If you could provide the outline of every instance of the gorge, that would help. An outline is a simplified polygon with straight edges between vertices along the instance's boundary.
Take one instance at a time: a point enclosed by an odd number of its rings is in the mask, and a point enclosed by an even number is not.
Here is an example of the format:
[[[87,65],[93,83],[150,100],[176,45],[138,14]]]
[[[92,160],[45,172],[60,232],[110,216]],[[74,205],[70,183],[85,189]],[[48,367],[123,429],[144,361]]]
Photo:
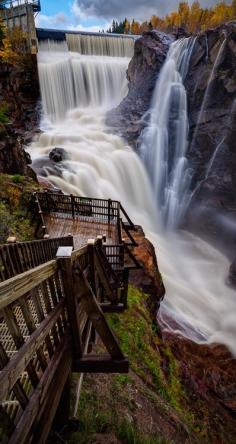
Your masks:
[[[204,179],[208,167],[210,173],[217,164],[217,159],[207,159],[201,147],[195,148],[203,139],[202,123],[211,93],[213,78],[221,67],[221,58],[226,47],[233,52],[234,24],[209,33],[207,48],[205,36],[174,41],[174,37],[153,31],[146,34],[135,43],[135,55],[130,63],[132,39],[106,38],[106,44],[101,45],[100,37],[90,37],[91,42],[82,45],[80,36],[67,37],[67,42],[42,42],[38,58],[39,75],[43,106],[40,136],[35,139],[29,149],[35,171],[64,192],[85,196],[118,199],[126,207],[136,224],[142,225],[148,237],[155,244],[159,264],[167,291],[158,316],[167,331],[173,331],[201,343],[223,343],[236,354],[235,341],[236,332],[234,318],[236,310],[235,291],[225,284],[230,263],[229,258],[203,240],[191,233],[191,222],[187,221],[188,232],[181,225],[193,193],[201,196],[212,178],[211,173]],[[197,71],[199,81],[206,78],[204,86],[199,83],[194,85],[198,109],[193,106],[192,86],[194,70],[198,71],[201,64],[206,65],[210,74],[201,76]],[[124,128],[129,131],[129,114],[138,118],[132,124],[133,142],[128,134],[127,140],[134,146],[135,137],[142,160],[120,135],[126,136]],[[59,163],[49,159],[49,153],[56,147],[62,148],[67,157]],[[225,144],[219,129],[219,136],[209,144],[210,156],[217,155],[217,145]],[[224,79],[229,96],[233,97],[233,81]],[[225,127],[225,118],[220,110],[217,116]],[[119,130],[114,135],[114,119]],[[129,62],[128,75],[130,85],[126,79],[126,72]],[[149,73],[147,79],[142,75],[144,70]],[[206,53],[213,63],[210,68]],[[148,88],[149,97],[143,97]],[[153,105],[149,111],[151,96]],[[176,230],[179,224],[182,230]],[[233,68],[227,66],[228,72]]]

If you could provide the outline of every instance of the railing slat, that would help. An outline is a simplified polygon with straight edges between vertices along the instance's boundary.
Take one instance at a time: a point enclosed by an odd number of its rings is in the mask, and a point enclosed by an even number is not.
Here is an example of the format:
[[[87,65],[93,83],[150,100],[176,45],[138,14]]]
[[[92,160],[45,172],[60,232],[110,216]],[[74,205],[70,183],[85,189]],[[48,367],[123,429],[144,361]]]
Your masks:
[[[25,369],[44,340],[61,315],[64,308],[64,301],[62,300],[58,305],[52,312],[40,325],[36,331],[32,334],[28,340],[21,348],[12,358],[9,362],[0,373],[0,398],[4,399],[11,390],[21,374]]]
[[[4,308],[15,301],[26,293],[30,292],[34,288],[47,279],[53,275],[57,269],[57,264],[56,259],[45,264],[39,266],[33,269],[21,274],[1,283],[0,284],[0,310]]]

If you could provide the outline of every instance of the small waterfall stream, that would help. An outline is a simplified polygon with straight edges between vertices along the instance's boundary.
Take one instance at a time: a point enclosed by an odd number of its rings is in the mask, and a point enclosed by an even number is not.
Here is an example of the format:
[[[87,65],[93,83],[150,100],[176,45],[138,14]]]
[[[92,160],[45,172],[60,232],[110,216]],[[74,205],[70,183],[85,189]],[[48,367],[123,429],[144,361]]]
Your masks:
[[[176,227],[181,219],[186,204],[190,178],[188,170],[187,160],[185,156],[187,147],[188,127],[187,102],[186,92],[184,87],[183,82],[188,71],[188,67],[195,41],[194,39],[181,39],[172,44],[165,63],[160,74],[153,97],[151,109],[150,121],[141,138],[141,153],[152,181],[157,203],[160,221],[163,226],[170,228]]]
[[[209,342],[218,341],[226,344],[236,354],[236,332],[235,319],[236,305],[235,292],[224,285],[224,280],[229,264],[227,259],[208,244],[188,233],[177,233],[172,229],[166,232],[162,229],[163,225],[174,226],[179,219],[187,185],[184,179],[187,169],[185,154],[188,129],[185,93],[182,80],[187,71],[187,66],[191,56],[192,42],[187,39],[173,44],[163,70],[166,75],[167,82],[163,79],[162,87],[157,86],[152,108],[150,125],[144,135],[142,150],[148,170],[152,179],[152,187],[143,164],[137,155],[119,136],[112,134],[105,124],[105,115],[115,104],[122,100],[127,91],[126,70],[129,59],[106,52],[100,59],[95,55],[70,52],[65,45],[45,44],[38,56],[39,74],[43,106],[43,113],[41,126],[42,132],[34,141],[29,148],[35,170],[42,174],[53,184],[67,193],[120,200],[132,219],[138,224],[142,225],[147,235],[156,247],[157,256],[167,292],[159,316],[166,327],[200,342],[208,340]],[[56,168],[49,164],[48,154],[55,147],[63,148],[69,157]],[[166,121],[169,114],[173,117],[171,124],[175,140],[168,140],[169,126]],[[161,153],[161,147],[168,151],[168,157]],[[157,213],[161,214],[162,224],[157,222],[160,218]],[[152,153],[144,152],[152,149]]]

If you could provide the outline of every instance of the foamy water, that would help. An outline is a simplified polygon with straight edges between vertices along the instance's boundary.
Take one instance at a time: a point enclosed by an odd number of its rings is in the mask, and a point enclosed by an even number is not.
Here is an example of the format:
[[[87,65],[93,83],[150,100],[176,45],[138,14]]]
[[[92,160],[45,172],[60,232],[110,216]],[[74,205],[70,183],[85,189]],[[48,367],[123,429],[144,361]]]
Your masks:
[[[105,123],[105,114],[112,106],[114,96],[119,93],[122,99],[122,86],[126,81],[124,72],[119,84],[112,82],[114,90],[110,101],[97,106],[97,98],[92,99],[82,108],[69,101],[63,104],[63,94],[59,97],[54,86],[60,76],[64,77],[72,74],[65,74],[72,55],[67,54],[55,55],[55,52],[43,56],[43,60],[39,56],[39,71],[44,110],[42,125],[43,131],[31,145],[29,149],[34,165],[37,160],[45,158],[54,147],[64,148],[69,156],[68,160],[62,162],[60,176],[56,176],[45,166],[45,172],[50,182],[65,192],[83,196],[119,199],[134,222],[142,225],[146,233],[155,246],[160,269],[167,291],[159,316],[166,311],[176,320],[175,331],[200,342],[204,341],[225,343],[236,354],[236,325],[234,321],[236,312],[236,293],[224,284],[229,266],[228,260],[208,244],[188,233],[167,233],[162,231],[157,221],[158,208],[156,208],[154,195],[147,172],[137,154],[117,135],[111,134]],[[111,75],[115,75],[120,66],[117,58],[110,57]],[[93,80],[95,89],[102,87],[95,76]],[[42,82],[42,71],[48,73]],[[107,89],[107,84],[101,92],[102,97]],[[61,109],[63,117],[54,110]],[[79,59],[75,69],[80,70]],[[87,63],[91,65],[90,56]],[[166,325],[167,329],[174,326]],[[45,98],[50,97],[50,102]],[[73,89],[75,84],[73,79]]]

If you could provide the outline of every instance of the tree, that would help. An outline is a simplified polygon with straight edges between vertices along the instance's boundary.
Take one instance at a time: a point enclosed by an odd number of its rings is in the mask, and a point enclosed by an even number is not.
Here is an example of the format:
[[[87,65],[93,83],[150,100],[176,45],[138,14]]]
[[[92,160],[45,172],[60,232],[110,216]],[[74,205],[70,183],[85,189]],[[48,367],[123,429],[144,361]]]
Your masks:
[[[189,2],[181,2],[180,1],[178,10],[179,18],[179,23],[181,27],[186,29],[187,27],[190,11],[190,9],[188,3]]]
[[[125,18],[124,25],[124,32],[125,34],[129,34],[130,32],[130,22],[126,19],[128,18]]]
[[[134,20],[131,23],[126,19],[119,24],[113,20],[112,29],[113,30],[108,32],[130,33],[138,35],[145,31],[152,29],[158,29],[162,31],[172,32],[179,27],[183,27],[187,32],[196,33],[207,28],[219,25],[236,18],[236,0],[232,0],[231,5],[228,5],[225,0],[218,1],[214,7],[208,8],[202,8],[199,0],[194,0],[190,8],[188,1],[180,1],[177,11],[173,11],[165,17],[161,18],[156,15],[152,16],[149,22],[140,23]]]
[[[27,48],[27,35],[18,26],[10,30],[4,25],[3,21],[0,21],[0,61],[11,64],[19,64],[20,62],[24,62],[24,56],[26,52]]]
[[[131,33],[134,35],[139,35],[141,32],[141,30],[139,22],[138,22],[134,20],[133,19],[131,26]]]
[[[235,19],[236,17],[236,0],[232,0],[232,7],[231,5],[232,13],[232,18]]]
[[[194,1],[191,7],[190,13],[188,26],[188,30],[191,32],[196,32],[200,31],[201,27],[201,18],[203,11],[198,0],[197,0],[195,1]]]

